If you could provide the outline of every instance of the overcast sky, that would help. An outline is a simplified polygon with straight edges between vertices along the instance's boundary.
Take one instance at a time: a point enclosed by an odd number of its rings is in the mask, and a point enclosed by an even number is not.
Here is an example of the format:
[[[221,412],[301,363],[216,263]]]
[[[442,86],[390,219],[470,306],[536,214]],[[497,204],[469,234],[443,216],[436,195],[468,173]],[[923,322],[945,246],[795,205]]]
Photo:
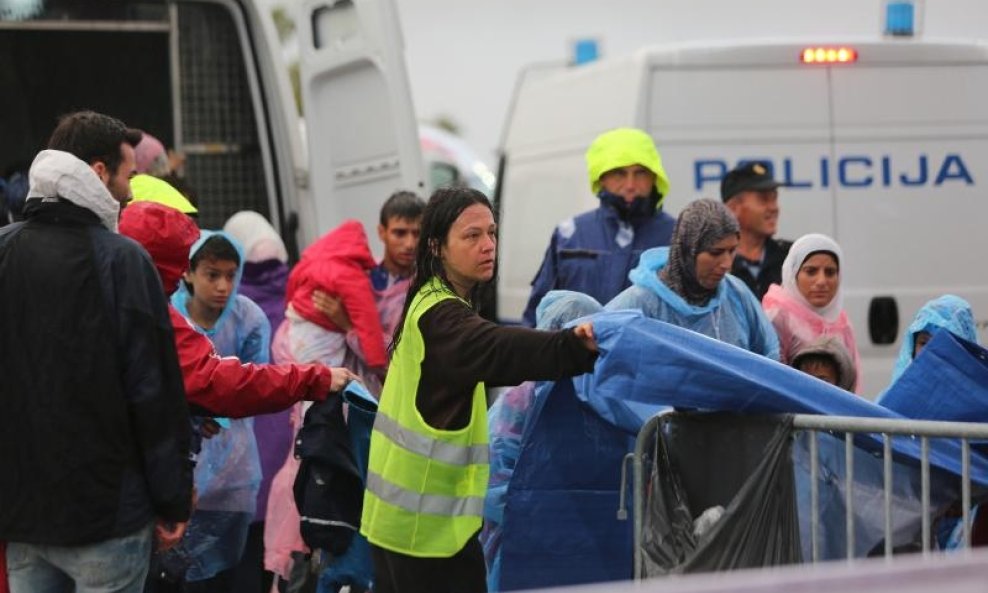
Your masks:
[[[459,123],[464,138],[493,166],[512,91],[519,72],[528,64],[568,59],[573,39],[597,38],[603,57],[624,55],[651,44],[691,40],[744,38],[817,37],[820,42],[836,37],[881,35],[884,23],[884,0],[615,0],[592,2],[583,0],[396,0],[402,21],[409,77],[418,116],[425,121],[443,115]],[[929,0],[919,3],[922,33],[925,37],[988,38],[988,0]]]

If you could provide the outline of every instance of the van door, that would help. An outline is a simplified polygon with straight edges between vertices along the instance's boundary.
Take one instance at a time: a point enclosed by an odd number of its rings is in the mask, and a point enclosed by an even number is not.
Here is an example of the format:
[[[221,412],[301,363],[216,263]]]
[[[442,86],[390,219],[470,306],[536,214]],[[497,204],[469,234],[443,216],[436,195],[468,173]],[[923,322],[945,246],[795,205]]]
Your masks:
[[[274,225],[281,228],[286,192],[280,181],[292,158],[273,140],[272,130],[280,124],[267,94],[275,84],[263,76],[261,65],[268,58],[259,47],[255,24],[259,18],[251,1],[233,2],[229,0],[197,0],[169,3],[171,29],[171,69],[159,75],[171,77],[175,145],[187,158],[184,167],[185,179],[199,202],[199,223],[202,228],[220,228],[231,215],[240,210],[254,210],[269,218]],[[285,241],[292,250],[295,238],[285,233]]]
[[[296,19],[299,34],[303,107],[309,152],[310,202],[300,204],[301,225],[310,227],[305,236],[315,237],[349,218],[361,219],[369,233],[376,227],[380,207],[390,194],[399,189],[421,191],[424,187],[423,169],[413,105],[403,58],[403,43],[394,0],[316,0],[301,3]]]
[[[835,146],[836,234],[847,260],[841,271],[845,294],[845,307],[855,328],[863,364],[863,393],[873,395],[886,388],[902,332],[925,301],[950,292],[971,302],[984,342],[988,301],[988,277],[985,273],[984,226],[988,213],[983,184],[988,183],[988,117],[983,106],[988,95],[988,63],[961,63],[956,59],[937,58],[936,49],[929,50],[922,61],[900,59],[890,64],[868,64],[866,54],[853,67],[832,69],[832,85]]]

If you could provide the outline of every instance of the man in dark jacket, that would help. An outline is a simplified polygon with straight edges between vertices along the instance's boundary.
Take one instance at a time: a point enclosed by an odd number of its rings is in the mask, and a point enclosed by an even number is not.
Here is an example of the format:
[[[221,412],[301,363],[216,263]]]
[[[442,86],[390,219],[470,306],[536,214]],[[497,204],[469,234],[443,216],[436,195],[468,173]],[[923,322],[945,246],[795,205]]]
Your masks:
[[[760,162],[749,162],[740,165],[726,174],[721,183],[721,198],[738,220],[740,228],[740,241],[733,264],[731,274],[744,281],[760,302],[771,284],[781,284],[781,268],[792,242],[772,238],[777,229],[779,215],[778,188],[782,185],[773,178],[769,164]]]
[[[140,136],[116,119],[92,111],[63,116],[46,149],[36,156],[29,173],[31,189],[24,210],[25,220],[0,229],[0,371],[0,402],[4,409],[0,421],[0,539],[8,541],[7,558],[12,592],[90,590],[129,592],[142,590],[154,537],[161,548],[179,541],[190,513],[192,485],[189,418],[166,299],[156,269],[141,246],[116,233],[120,205],[130,199],[129,180],[135,169],[134,148]]]

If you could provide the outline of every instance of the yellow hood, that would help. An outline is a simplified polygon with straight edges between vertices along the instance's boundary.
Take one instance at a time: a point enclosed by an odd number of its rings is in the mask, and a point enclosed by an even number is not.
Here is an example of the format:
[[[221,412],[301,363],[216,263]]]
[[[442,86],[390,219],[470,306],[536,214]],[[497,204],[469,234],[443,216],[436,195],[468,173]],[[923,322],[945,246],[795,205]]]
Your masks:
[[[130,181],[131,188],[134,201],[146,201],[159,203],[176,209],[185,214],[197,214],[197,209],[187,198],[171,185],[164,180],[145,174],[134,176]]]
[[[664,197],[668,194],[669,182],[659,154],[651,137],[643,131],[630,128],[618,128],[599,135],[590,146],[586,153],[587,170],[592,190],[595,195],[600,191],[599,179],[605,173],[613,169],[639,164],[647,168],[655,174],[657,191]]]

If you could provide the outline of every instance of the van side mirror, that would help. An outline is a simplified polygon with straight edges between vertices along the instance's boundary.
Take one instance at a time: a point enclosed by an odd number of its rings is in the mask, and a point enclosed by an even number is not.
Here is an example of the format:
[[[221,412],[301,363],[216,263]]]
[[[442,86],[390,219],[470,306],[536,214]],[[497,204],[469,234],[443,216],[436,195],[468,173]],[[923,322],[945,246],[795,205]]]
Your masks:
[[[872,343],[879,345],[887,345],[895,342],[899,332],[899,317],[897,304],[893,296],[881,296],[872,298],[869,307],[868,320],[869,332]]]

